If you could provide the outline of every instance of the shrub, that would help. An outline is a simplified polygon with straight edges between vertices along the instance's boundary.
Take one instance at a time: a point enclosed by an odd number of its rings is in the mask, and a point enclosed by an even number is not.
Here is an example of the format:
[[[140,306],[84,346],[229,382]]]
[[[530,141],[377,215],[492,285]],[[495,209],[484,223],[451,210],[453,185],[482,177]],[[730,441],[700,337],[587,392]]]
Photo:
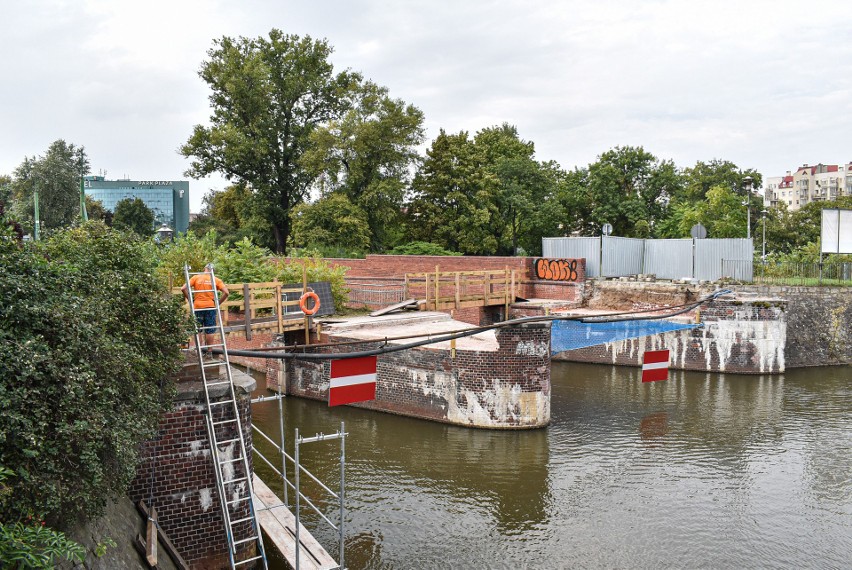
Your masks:
[[[188,262],[191,272],[201,272],[205,264],[213,260],[219,251],[216,245],[216,231],[211,231],[200,238],[190,231],[185,234],[177,236],[174,241],[163,246],[157,251],[158,265],[156,272],[163,284],[170,284],[174,287],[181,287],[184,283],[184,264]]]
[[[277,271],[276,276],[283,283],[302,283],[303,277],[303,267],[306,271],[308,282],[329,281],[333,298],[336,308],[342,308],[348,300],[349,290],[345,282],[345,274],[348,268],[343,266],[334,266],[324,259],[317,257],[304,257],[300,258],[292,258],[276,261],[276,267]]]
[[[385,253],[389,255],[429,255],[452,256],[461,256],[462,253],[447,250],[439,245],[432,243],[420,241],[417,241],[406,244],[397,246]]]
[[[20,521],[28,515],[38,515],[54,527],[101,514],[107,499],[122,496],[135,473],[139,444],[154,434],[160,412],[170,407],[171,391],[165,379],[178,363],[180,343],[186,339],[188,322],[178,299],[168,294],[154,275],[154,259],[147,241],[110,229],[99,222],[90,222],[78,228],[57,232],[49,241],[23,248],[0,242],[0,410],[0,464],[12,469],[16,476],[14,492],[0,506],[0,518],[5,521]]]

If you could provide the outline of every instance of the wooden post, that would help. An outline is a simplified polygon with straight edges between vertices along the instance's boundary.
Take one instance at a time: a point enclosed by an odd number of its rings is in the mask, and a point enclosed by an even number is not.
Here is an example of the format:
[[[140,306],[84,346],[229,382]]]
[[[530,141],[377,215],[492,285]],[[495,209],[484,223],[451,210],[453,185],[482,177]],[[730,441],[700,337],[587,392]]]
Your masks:
[[[304,315],[305,339],[305,345],[310,345],[310,318],[308,315]],[[306,266],[303,262],[303,294],[307,293],[307,273]]]
[[[406,273],[405,275],[403,300],[405,300],[409,299],[409,275]]]
[[[248,283],[243,283],[244,309],[245,335],[247,341],[252,340],[251,317],[250,287]]]
[[[512,270],[511,275],[511,299],[513,303],[517,297],[516,292],[516,270]]]
[[[425,283],[425,307],[427,311],[429,308],[429,295],[430,289],[429,278],[429,274],[427,273],[424,275],[426,276]]]
[[[157,534],[157,527],[155,523],[156,519],[156,511],[154,507],[150,507],[150,515],[147,521],[146,544],[146,559],[150,567],[157,567],[157,545],[158,541]]]
[[[274,280],[275,286],[276,304],[275,308],[277,317],[277,331],[280,335],[283,331],[283,321],[282,292],[282,288],[276,276]]]
[[[504,286],[504,302],[505,306],[504,313],[504,320],[508,320],[509,302],[509,271],[508,266],[505,266],[505,270],[504,277],[505,281]]]
[[[460,273],[456,271],[455,276],[455,308],[458,309],[460,308]]]
[[[490,297],[491,283],[490,278],[491,274],[490,271],[486,271],[483,283],[484,291],[484,303],[486,306],[490,304]]]
[[[457,339],[453,338],[450,340],[451,354],[451,358],[455,359],[456,355],[456,340]]]
[[[439,291],[439,282],[440,278],[439,273],[439,267],[437,264],[435,267],[435,310],[438,311],[439,309],[439,302],[440,298]]]

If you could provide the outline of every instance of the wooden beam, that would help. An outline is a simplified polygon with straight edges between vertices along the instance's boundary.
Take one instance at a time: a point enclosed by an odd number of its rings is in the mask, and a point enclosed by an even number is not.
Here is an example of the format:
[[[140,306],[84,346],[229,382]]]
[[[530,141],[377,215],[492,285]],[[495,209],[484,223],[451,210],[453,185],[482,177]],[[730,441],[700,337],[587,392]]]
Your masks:
[[[167,535],[161,529],[157,536],[158,536],[158,541],[179,570],[189,570],[189,566],[174,546]],[[149,516],[148,508],[144,501],[141,500],[137,502],[137,510],[147,519]],[[142,539],[141,535],[137,538]],[[144,545],[144,540],[141,541]]]

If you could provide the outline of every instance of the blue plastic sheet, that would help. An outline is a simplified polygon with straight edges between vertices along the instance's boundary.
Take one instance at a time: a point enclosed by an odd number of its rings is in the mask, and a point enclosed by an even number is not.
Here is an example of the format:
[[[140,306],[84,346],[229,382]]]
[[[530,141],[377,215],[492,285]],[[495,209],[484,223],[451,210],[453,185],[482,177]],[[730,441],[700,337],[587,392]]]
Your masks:
[[[661,320],[630,320],[614,322],[586,323],[578,321],[557,320],[552,322],[551,337],[551,350],[553,354],[565,351],[629,339],[694,328],[701,326],[700,324],[687,324]]]

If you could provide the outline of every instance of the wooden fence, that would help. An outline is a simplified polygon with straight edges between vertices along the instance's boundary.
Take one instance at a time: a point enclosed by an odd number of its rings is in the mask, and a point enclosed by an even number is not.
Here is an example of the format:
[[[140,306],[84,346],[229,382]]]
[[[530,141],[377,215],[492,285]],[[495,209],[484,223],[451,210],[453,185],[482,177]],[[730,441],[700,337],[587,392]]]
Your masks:
[[[425,310],[441,310],[500,305],[504,305],[508,311],[508,305],[514,302],[516,297],[516,288],[519,281],[517,271],[506,268],[503,270],[440,272],[440,267],[436,265],[435,272],[406,274],[404,286],[404,298],[425,299]]]
[[[225,332],[244,331],[247,340],[251,340],[253,332],[264,333],[310,330],[310,318],[300,311],[298,299],[288,301],[283,300],[286,293],[302,294],[307,291],[307,286],[286,288],[276,281],[270,282],[225,284],[230,292],[229,299],[220,305],[222,312],[222,322]],[[172,287],[172,293],[182,295],[181,287]]]

